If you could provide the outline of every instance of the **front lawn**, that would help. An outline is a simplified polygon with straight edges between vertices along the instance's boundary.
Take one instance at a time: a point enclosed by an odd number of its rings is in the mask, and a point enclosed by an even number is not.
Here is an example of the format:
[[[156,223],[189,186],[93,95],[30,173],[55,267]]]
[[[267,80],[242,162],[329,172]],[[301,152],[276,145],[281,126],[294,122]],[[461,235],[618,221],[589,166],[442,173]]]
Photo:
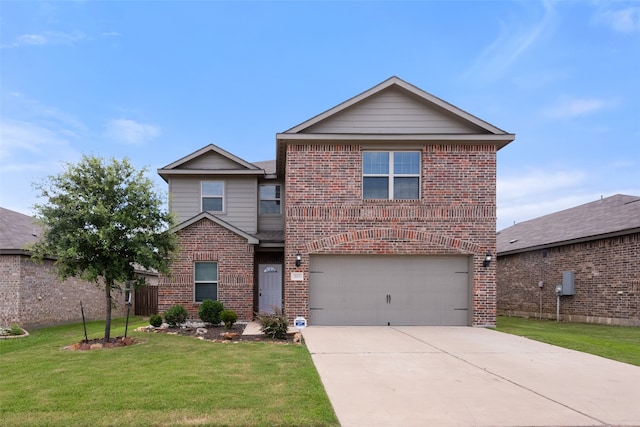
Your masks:
[[[257,342],[215,343],[182,336],[133,332],[136,327],[149,324],[139,317],[130,321],[128,336],[135,338],[136,344],[120,348],[79,351],[68,350],[63,347],[84,339],[82,324],[71,325],[34,330],[28,338],[0,339],[0,424],[7,426],[61,425],[70,426],[172,426],[181,425],[200,426],[215,425],[238,426],[332,426],[338,423],[306,346]],[[88,326],[89,338],[99,338],[103,334],[104,322],[90,322]],[[112,337],[124,334],[124,319],[115,319],[112,324]]]
[[[548,320],[529,319],[512,317],[498,317],[496,329],[500,331],[526,337],[562,347],[580,351],[631,364],[640,366],[640,327],[629,327],[576,323],[559,322]]]

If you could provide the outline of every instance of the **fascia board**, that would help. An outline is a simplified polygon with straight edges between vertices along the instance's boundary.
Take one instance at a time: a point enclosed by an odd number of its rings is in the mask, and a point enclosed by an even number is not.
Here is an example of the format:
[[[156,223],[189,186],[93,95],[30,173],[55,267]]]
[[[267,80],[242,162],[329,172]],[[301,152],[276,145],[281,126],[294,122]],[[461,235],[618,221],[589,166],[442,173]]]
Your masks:
[[[300,143],[325,141],[330,142],[354,142],[359,143],[363,142],[378,143],[409,142],[418,142],[433,143],[442,142],[452,144],[496,144],[499,150],[515,139],[515,135],[511,134],[493,135],[495,134],[423,134],[389,134],[282,134],[277,134],[277,142],[284,143],[300,142]]]

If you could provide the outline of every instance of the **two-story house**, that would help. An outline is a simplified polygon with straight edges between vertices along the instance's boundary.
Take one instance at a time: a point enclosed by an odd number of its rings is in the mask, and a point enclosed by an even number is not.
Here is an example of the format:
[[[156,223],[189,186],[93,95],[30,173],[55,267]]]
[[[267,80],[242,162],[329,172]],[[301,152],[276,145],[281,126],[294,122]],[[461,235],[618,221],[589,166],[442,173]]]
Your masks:
[[[257,312],[281,308],[290,319],[303,315],[313,325],[494,325],[496,312],[495,263],[489,259],[496,251],[496,152],[516,137],[398,78],[394,77],[276,136],[276,162],[250,163],[211,144],[157,171],[169,183],[170,207],[180,224],[175,228],[183,248],[173,266],[171,276],[161,277],[159,285],[159,308],[162,312],[175,303],[183,304],[195,319],[200,301],[217,298],[247,321]]]

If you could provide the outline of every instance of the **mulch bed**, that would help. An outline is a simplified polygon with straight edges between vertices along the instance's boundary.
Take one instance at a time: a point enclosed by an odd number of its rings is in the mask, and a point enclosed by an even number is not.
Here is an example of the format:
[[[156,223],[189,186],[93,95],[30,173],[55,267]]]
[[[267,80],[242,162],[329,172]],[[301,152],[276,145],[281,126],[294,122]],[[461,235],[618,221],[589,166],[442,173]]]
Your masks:
[[[198,339],[216,342],[254,342],[256,341],[278,343],[282,344],[293,343],[295,339],[295,334],[291,333],[287,335],[287,339],[282,340],[278,339],[273,339],[268,336],[263,334],[259,335],[242,335],[246,325],[239,323],[234,325],[229,330],[223,326],[211,326],[202,328],[192,327],[185,327],[151,328],[147,327],[137,329],[137,331],[142,331],[156,333],[161,333],[185,336],[190,336]],[[206,330],[205,334],[202,330]]]
[[[232,326],[229,330],[223,326],[211,327],[212,326],[202,328],[189,326],[167,327],[155,328],[151,326],[138,328],[135,330],[139,332],[158,333],[173,335],[188,336],[198,339],[219,343],[258,342],[267,342],[279,344],[292,344],[298,342],[294,333],[287,334],[287,339],[273,339],[266,335],[242,335],[246,325],[239,323]],[[64,348],[71,350],[91,350],[107,348],[115,348],[135,344],[136,342],[132,337],[118,337],[110,339],[106,344],[102,338],[88,340],[84,340]]]

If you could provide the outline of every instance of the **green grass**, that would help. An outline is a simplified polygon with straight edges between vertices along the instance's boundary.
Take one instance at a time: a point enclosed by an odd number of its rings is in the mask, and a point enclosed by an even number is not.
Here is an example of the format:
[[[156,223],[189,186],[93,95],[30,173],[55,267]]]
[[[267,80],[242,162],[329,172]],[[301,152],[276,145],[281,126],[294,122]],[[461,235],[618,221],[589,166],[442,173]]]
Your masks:
[[[498,317],[497,330],[508,333],[526,337],[536,340],[566,348],[580,351],[631,364],[640,366],[640,327],[628,327],[591,324],[558,322],[549,320],[530,319],[511,317]]]
[[[137,344],[121,348],[84,351],[67,350],[63,347],[83,339],[83,327],[79,324],[33,330],[30,337],[0,340],[0,422],[3,426],[113,426],[174,426],[179,425],[202,426],[214,425],[237,426],[334,426],[338,423],[307,349],[302,345],[288,345],[258,342],[214,343],[180,336],[134,332],[135,327],[149,324],[139,318],[130,321],[128,336],[133,337]],[[103,335],[104,322],[90,322],[88,326],[89,338],[99,338]],[[124,319],[114,319],[111,336],[124,335]]]

